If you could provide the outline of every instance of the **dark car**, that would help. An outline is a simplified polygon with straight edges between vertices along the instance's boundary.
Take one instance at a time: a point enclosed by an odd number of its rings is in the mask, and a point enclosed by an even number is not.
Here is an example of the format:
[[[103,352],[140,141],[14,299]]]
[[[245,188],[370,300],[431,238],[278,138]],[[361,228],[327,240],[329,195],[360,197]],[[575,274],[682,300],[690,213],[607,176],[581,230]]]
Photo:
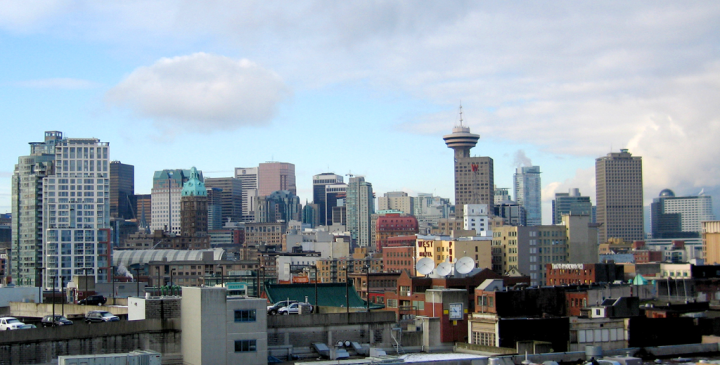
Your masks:
[[[295,300],[285,300],[277,302],[273,305],[267,306],[267,314],[269,315],[273,315],[278,314],[278,312],[281,308],[286,307],[294,303],[295,303],[299,302]]]
[[[78,304],[83,305],[104,305],[108,299],[101,295],[92,295],[88,297],[79,301],[78,300]]]
[[[60,326],[73,325],[73,322],[69,320],[65,317],[61,315],[55,315],[53,321],[53,315],[47,315],[41,319],[41,325],[44,327]]]
[[[86,315],[85,322],[88,323],[92,323],[109,322],[120,321],[119,317],[116,316],[109,312],[105,311],[91,311]]]

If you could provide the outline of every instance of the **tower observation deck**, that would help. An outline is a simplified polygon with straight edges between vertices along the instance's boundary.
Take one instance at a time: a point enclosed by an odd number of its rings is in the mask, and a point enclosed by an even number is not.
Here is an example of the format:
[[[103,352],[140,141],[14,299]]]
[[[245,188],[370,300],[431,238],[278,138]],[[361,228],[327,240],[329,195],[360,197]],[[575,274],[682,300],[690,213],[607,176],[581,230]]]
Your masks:
[[[470,128],[466,126],[463,126],[462,107],[460,107],[460,124],[455,126],[451,134],[443,136],[443,138],[447,146],[455,151],[455,159],[461,158],[470,157],[470,149],[475,146],[481,135],[470,133]]]

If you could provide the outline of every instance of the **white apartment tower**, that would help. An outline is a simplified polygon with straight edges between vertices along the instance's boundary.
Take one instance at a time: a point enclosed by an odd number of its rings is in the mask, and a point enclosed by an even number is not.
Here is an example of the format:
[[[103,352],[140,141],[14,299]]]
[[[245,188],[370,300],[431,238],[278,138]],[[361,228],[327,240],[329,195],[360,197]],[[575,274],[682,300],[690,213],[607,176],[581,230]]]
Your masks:
[[[55,147],[55,171],[43,179],[43,189],[45,193],[43,201],[43,255],[46,260],[44,274],[44,287],[51,287],[54,279],[56,287],[61,287],[61,280],[65,283],[69,282],[73,276],[84,275],[94,276],[96,281],[107,282],[111,265],[109,184],[109,144],[94,138],[68,138],[57,141]]]

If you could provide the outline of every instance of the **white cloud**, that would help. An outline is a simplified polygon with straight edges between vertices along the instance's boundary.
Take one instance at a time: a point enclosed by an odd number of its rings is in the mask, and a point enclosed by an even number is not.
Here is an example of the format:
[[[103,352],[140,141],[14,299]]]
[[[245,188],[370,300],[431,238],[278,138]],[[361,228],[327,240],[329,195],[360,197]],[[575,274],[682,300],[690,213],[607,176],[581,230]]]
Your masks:
[[[195,53],[191,55],[161,59],[151,66],[138,68],[107,93],[106,99],[110,104],[129,108],[140,116],[153,119],[158,127],[171,134],[178,131],[209,132],[220,130],[231,130],[246,125],[259,125],[269,123],[274,115],[278,104],[288,97],[290,93],[289,89],[277,74],[246,59],[237,60],[222,56],[203,53]]]
[[[66,89],[70,90],[75,89],[91,89],[99,86],[99,84],[88,80],[69,78],[52,78],[48,79],[43,79],[20,81],[13,83],[15,85],[21,87],[29,88],[52,89]]]

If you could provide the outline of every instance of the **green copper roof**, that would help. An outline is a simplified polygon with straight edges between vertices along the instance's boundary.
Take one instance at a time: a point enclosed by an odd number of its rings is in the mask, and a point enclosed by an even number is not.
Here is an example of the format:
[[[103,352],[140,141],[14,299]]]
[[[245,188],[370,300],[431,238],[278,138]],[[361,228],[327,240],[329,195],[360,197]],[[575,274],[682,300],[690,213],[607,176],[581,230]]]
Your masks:
[[[631,282],[632,285],[638,285],[636,286],[646,285],[648,284],[648,280],[643,277],[642,275],[638,274]]]
[[[302,283],[300,284],[268,284],[266,287],[266,293],[269,300],[273,303],[283,300],[289,299],[304,302],[306,297],[310,304],[315,305],[315,292],[316,284],[312,283]],[[345,298],[346,292],[345,283],[317,283],[317,294],[319,306],[341,307],[345,307],[347,303]],[[347,290],[350,298],[349,305],[352,308],[366,308],[367,302],[361,298],[355,290],[354,286],[350,285]],[[384,306],[371,303],[370,309],[379,309],[384,308]]]
[[[192,167],[190,171],[190,177],[186,183],[183,186],[181,193],[182,196],[207,196],[207,192],[204,183],[201,179],[196,168]]]

